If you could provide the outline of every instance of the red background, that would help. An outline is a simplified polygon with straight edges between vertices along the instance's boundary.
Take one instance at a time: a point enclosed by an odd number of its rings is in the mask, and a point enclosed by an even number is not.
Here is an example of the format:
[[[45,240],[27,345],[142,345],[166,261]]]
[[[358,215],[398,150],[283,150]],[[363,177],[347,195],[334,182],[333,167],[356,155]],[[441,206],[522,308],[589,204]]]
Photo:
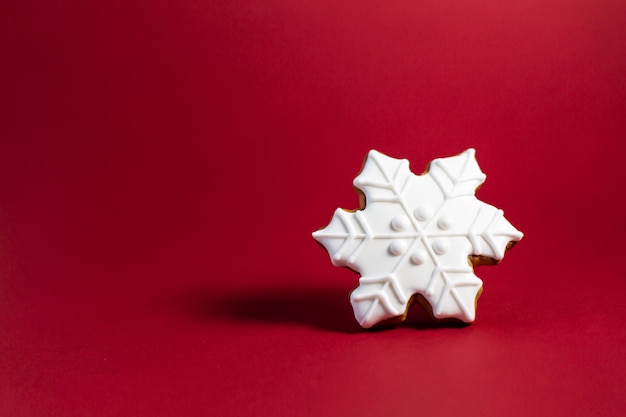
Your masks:
[[[107,1],[3,2],[0,14],[0,416],[225,416],[270,415],[327,416],[369,415],[562,416],[620,415],[626,411],[625,255],[624,140],[626,136],[626,1],[614,0],[490,2],[486,1]],[[353,272],[332,267],[326,253],[310,237],[312,231],[327,224],[335,207],[355,208],[359,203],[351,185],[369,148],[409,159],[414,172],[421,172],[431,158],[454,155],[472,146],[487,177],[478,198],[504,209],[509,220],[527,235],[499,266],[476,270],[485,283],[475,324],[465,328],[436,328],[416,309],[405,325],[386,331],[362,331],[353,318],[347,295],[358,281]]]

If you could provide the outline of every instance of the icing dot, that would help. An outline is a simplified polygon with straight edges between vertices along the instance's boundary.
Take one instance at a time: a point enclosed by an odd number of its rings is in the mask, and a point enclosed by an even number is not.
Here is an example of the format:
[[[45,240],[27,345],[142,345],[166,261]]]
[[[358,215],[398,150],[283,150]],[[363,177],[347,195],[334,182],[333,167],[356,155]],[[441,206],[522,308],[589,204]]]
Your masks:
[[[407,248],[406,244],[403,241],[397,240],[391,242],[388,248],[390,254],[397,256],[401,255],[405,252]]]
[[[451,228],[452,224],[453,223],[451,218],[446,216],[442,216],[438,221],[438,227],[443,230],[447,230],[447,229]]]
[[[391,221],[390,225],[392,229],[399,232],[403,231],[407,229],[409,225],[407,219],[403,217],[394,217]]]
[[[412,263],[416,265],[420,265],[426,262],[426,261],[428,257],[426,252],[422,250],[417,250],[411,255],[410,259]]]
[[[437,239],[432,243],[432,247],[436,254],[441,255],[446,253],[449,249],[449,245],[447,241],[441,239]]]
[[[432,210],[430,207],[426,206],[419,206],[415,209],[414,214],[416,219],[420,221],[425,221],[429,219],[432,215]]]

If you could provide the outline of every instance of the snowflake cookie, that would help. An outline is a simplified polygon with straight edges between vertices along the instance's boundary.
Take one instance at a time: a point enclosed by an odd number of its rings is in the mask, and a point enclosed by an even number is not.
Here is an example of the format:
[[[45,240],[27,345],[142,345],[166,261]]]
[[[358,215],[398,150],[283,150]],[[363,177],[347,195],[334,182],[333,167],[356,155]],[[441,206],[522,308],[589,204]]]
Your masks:
[[[313,233],[313,237],[326,248],[334,266],[345,266],[360,274],[359,286],[352,292],[350,298],[357,320],[364,329],[385,322],[404,321],[408,310],[415,301],[427,308],[436,319],[455,318],[467,323],[474,321],[476,302],[482,290],[482,281],[474,274],[473,266],[498,263],[508,249],[524,236],[504,218],[502,211],[475,198],[475,191],[487,178],[477,164],[474,149],[469,149],[460,155],[432,160],[426,173],[418,176],[413,174],[406,159],[394,159],[374,150],[370,151],[361,172],[354,180],[354,186],[361,191],[361,209],[356,211],[336,210],[329,225]]]

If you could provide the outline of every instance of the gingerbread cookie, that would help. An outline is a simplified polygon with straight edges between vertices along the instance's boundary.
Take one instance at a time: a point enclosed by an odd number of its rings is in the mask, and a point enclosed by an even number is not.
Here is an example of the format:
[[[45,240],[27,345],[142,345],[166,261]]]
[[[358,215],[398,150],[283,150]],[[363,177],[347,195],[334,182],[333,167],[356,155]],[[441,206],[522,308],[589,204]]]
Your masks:
[[[336,210],[329,225],[313,233],[313,237],[327,249],[333,265],[347,267],[360,274],[359,285],[351,294],[350,298],[356,319],[366,329],[384,322],[403,321],[408,310],[415,301],[421,302],[436,319],[453,318],[469,323],[475,320],[476,302],[482,290],[482,282],[474,273],[473,266],[498,263],[510,247],[524,236],[504,218],[502,211],[475,198],[475,191],[487,178],[477,165],[474,149],[469,149],[460,155],[432,160],[426,173],[418,176],[410,172],[408,160],[392,158],[374,150],[370,151],[361,172],[354,181],[354,185],[361,193],[361,209],[356,211]]]

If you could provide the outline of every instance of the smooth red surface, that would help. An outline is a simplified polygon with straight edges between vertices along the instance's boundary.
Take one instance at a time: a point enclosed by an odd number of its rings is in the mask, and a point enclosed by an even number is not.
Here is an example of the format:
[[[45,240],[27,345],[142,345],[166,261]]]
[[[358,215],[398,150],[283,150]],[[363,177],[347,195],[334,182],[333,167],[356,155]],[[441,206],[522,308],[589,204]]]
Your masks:
[[[490,2],[458,1],[177,1],[4,2],[0,8],[0,415],[5,416],[529,416],[614,416],[626,413],[626,273],[625,258],[626,2],[619,0]],[[386,331],[363,332],[353,319],[347,295],[357,282],[355,273],[334,267],[309,234],[328,223],[335,207],[355,208],[359,203],[351,185],[369,148],[409,159],[413,170],[420,173],[432,158],[456,154],[472,146],[488,178],[478,197],[505,210],[509,220],[527,235],[498,266],[477,269],[485,284],[475,324],[465,328],[436,328],[416,309],[405,325]]]

